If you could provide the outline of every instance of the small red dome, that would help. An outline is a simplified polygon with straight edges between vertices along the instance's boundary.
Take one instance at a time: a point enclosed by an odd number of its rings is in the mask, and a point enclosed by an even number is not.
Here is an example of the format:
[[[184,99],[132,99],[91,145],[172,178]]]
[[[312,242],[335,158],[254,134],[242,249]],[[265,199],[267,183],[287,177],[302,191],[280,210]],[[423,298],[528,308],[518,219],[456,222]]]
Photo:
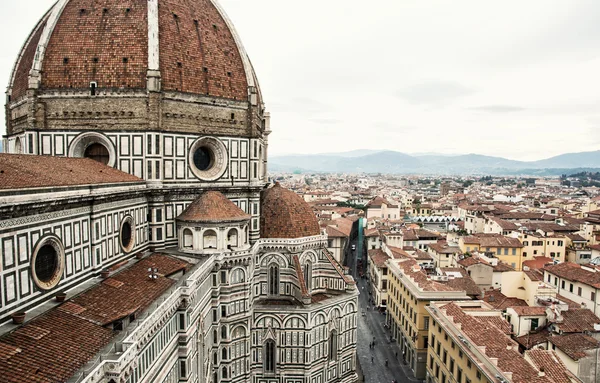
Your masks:
[[[309,205],[298,195],[292,191],[282,187],[277,183],[273,187],[263,191],[261,198],[261,238],[298,238],[314,236],[322,234],[317,219]]]
[[[179,221],[198,222],[208,222],[212,223],[249,220],[251,217],[242,210],[221,193],[217,191],[207,191],[188,206],[177,218]]]

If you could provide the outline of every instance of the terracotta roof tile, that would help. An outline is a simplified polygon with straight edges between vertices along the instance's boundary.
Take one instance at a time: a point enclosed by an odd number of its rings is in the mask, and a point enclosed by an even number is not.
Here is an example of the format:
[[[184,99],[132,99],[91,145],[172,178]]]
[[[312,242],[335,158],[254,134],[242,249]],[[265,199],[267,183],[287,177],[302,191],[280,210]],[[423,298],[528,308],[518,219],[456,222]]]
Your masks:
[[[556,324],[563,333],[569,333],[596,332],[595,325],[600,325],[600,318],[595,315],[591,310],[582,308],[583,309],[570,309],[561,313],[563,320],[562,322]]]
[[[29,188],[77,186],[118,183],[144,182],[139,178],[104,165],[91,159],[10,154],[0,153],[0,189],[20,189]]]
[[[159,268],[159,275],[168,275],[188,267],[187,263],[168,256],[155,254],[138,262],[129,268],[111,278],[123,283],[122,288],[116,289],[104,283],[95,286],[58,307],[34,319],[10,333],[0,338],[0,375],[3,383],[57,383],[67,381],[79,369],[98,354],[111,340],[115,334],[111,329],[102,327],[134,309],[142,310],[147,307],[175,282],[171,279],[161,276],[155,281],[150,281],[146,272],[149,267]]]
[[[562,361],[554,351],[536,349],[527,351],[525,355],[530,358],[534,366],[536,366],[539,370],[544,371],[545,375],[555,383],[571,383],[578,380],[566,367]]]
[[[595,272],[584,269],[579,265],[571,262],[567,262],[554,265],[546,266],[544,270],[557,276],[569,280],[583,283],[596,288],[600,288],[600,272]]]
[[[252,217],[247,214],[221,193],[217,191],[207,191],[202,194],[185,209],[176,219],[183,221],[204,222],[222,222],[248,220]]]
[[[595,349],[600,347],[600,342],[592,337],[579,333],[572,334],[557,336],[553,336],[549,338],[549,341],[566,354],[573,360],[578,360],[586,356],[586,351]]]
[[[320,235],[321,233],[318,221],[309,205],[299,196],[295,193],[282,187],[277,183],[272,187],[263,191],[261,197],[261,238],[300,238]]]

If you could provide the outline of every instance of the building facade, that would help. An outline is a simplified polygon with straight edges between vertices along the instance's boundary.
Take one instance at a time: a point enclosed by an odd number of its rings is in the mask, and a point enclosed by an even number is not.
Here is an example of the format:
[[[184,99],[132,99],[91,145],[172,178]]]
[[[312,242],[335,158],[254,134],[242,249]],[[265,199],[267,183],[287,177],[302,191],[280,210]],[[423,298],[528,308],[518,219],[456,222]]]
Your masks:
[[[266,181],[269,120],[254,70],[232,24],[217,1],[108,0],[99,5],[80,0],[59,0],[43,17],[27,39],[15,65],[7,91],[5,148],[9,154],[0,155],[0,240],[2,253],[0,313],[0,347],[3,351],[0,371],[3,381],[88,382],[218,382],[295,383],[356,382],[357,292],[355,283],[327,249],[327,241],[310,207],[297,194]]]

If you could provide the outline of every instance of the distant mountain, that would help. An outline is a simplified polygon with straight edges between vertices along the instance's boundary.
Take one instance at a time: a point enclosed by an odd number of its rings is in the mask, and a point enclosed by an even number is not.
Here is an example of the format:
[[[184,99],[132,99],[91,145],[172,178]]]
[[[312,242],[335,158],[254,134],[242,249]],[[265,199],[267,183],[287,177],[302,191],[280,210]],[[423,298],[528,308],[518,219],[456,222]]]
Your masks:
[[[346,153],[271,157],[269,161],[271,170],[276,171],[294,171],[336,173],[374,173],[397,174],[429,174],[476,175],[481,174],[504,175],[558,175],[582,168],[588,168],[593,169],[600,168],[600,151],[565,154],[543,160],[530,162],[510,160],[504,158],[472,154],[451,156],[435,154],[418,156],[392,151],[354,151]],[[367,152],[366,156],[360,153]]]

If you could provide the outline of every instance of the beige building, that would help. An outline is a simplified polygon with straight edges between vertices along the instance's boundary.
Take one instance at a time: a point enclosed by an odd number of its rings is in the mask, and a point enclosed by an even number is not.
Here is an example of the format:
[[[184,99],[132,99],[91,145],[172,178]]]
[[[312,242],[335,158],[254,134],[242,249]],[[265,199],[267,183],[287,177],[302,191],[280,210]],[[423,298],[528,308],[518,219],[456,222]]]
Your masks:
[[[523,245],[522,253],[524,260],[530,260],[536,257],[548,257],[558,262],[564,262],[567,254],[567,247],[571,240],[566,236],[544,236],[538,233],[530,233],[519,233],[517,238],[520,240]]]
[[[456,267],[459,260],[458,256],[462,254],[461,249],[457,246],[449,244],[445,242],[436,242],[428,245],[428,252],[432,257],[434,261],[435,266],[440,268],[451,267]]]
[[[366,205],[367,209],[367,219],[375,217],[394,220],[402,218],[400,214],[400,208],[397,203],[393,203],[382,197],[376,197]]]
[[[564,263],[555,265],[544,267],[544,281],[554,286],[558,293],[566,298],[578,303],[592,311],[595,315],[600,315],[600,271],[594,267],[590,267],[579,265],[572,263]]]
[[[468,299],[466,292],[447,285],[430,278],[414,259],[402,259],[394,260],[390,259],[387,263],[389,269],[388,312],[387,320],[390,325],[392,335],[401,346],[402,356],[417,379],[424,379],[426,374],[426,358],[429,341],[428,333],[431,321],[430,315],[425,309],[431,302],[444,301],[463,300]]]
[[[560,360],[554,351],[538,350],[530,350],[524,356],[519,351],[519,345],[510,337],[511,325],[502,318],[502,312],[494,309],[483,301],[457,301],[452,303],[440,302],[432,302],[426,309],[431,319],[429,330],[429,342],[426,381],[438,383],[496,383],[503,382],[526,383],[530,382],[541,383],[574,383],[579,381]]]
[[[459,247],[463,253],[481,252],[486,253],[491,253],[501,261],[511,266],[517,271],[521,270],[523,261],[522,250],[523,246],[518,239],[497,234],[476,234],[468,237],[460,237],[459,242]]]

